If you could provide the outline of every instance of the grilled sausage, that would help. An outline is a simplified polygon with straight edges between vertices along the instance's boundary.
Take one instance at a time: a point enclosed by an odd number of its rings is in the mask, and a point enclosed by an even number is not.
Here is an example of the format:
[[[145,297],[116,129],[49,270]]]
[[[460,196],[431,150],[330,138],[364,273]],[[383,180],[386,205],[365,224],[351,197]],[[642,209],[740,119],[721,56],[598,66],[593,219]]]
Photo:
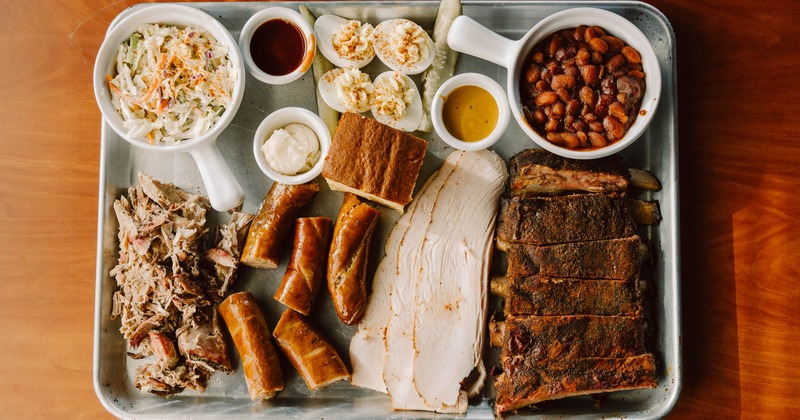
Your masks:
[[[338,354],[332,346],[307,320],[304,316],[291,309],[287,309],[279,321],[273,333],[278,345],[307,384],[310,390],[316,390],[339,380],[349,379],[349,372]]]
[[[371,238],[380,214],[378,210],[360,201],[357,196],[350,193],[345,193],[343,203],[336,223],[328,261],[327,284],[338,316],[346,325],[352,325],[358,322],[363,315],[366,305],[367,295],[366,284],[368,256]]]
[[[333,223],[331,219],[324,217],[317,217],[313,218],[298,218],[295,223],[295,235],[293,252],[283,279],[275,294],[274,299],[295,310],[305,315],[309,314],[320,285],[324,278],[328,253],[333,227]]]
[[[283,389],[284,383],[279,360],[270,338],[269,330],[262,313],[250,292],[239,292],[231,295],[222,302],[219,307],[219,312],[228,328],[241,358],[250,397],[252,401],[270,399],[279,391]]]
[[[245,245],[240,260],[243,264],[257,268],[276,268],[279,263],[282,249],[286,238],[290,231],[298,210],[312,199],[319,192],[319,185],[313,181],[309,183],[297,185],[287,185],[275,182],[263,200],[258,212],[250,227]]]

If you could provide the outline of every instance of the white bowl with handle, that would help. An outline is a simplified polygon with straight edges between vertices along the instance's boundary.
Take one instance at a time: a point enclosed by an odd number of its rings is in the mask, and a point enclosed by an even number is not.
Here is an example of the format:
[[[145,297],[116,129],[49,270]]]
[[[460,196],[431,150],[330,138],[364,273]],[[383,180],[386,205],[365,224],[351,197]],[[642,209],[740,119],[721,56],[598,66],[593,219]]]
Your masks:
[[[245,70],[237,43],[221,23],[206,13],[192,7],[173,4],[144,5],[117,22],[108,31],[96,58],[93,77],[95,98],[106,122],[119,136],[134,146],[158,153],[186,152],[190,154],[197,164],[212,206],[216,210],[225,211],[238,206],[244,201],[244,191],[229,168],[216,145],[216,140],[233,119],[242,101],[245,85]],[[201,27],[209,32],[219,43],[227,48],[229,57],[234,69],[232,75],[235,79],[230,103],[215,124],[200,136],[169,145],[163,144],[149,144],[146,138],[137,138],[128,135],[123,123],[123,119],[111,102],[112,96],[105,76],[115,76],[115,59],[120,45],[129,38],[131,34],[137,31],[140,25],[154,23],[168,25]]]

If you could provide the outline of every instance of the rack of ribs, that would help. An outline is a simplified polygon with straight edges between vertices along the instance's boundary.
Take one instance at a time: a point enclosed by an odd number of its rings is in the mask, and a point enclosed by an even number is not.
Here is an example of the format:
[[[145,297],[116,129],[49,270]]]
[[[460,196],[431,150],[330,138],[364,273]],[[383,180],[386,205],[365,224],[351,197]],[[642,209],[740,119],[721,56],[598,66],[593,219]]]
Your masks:
[[[650,331],[642,300],[647,283],[639,278],[650,253],[645,242],[637,235],[638,225],[659,223],[658,202],[635,200],[627,197],[630,187],[652,190],[660,188],[659,182],[646,171],[630,170],[618,156],[591,161],[569,160],[542,150],[525,150],[511,158],[510,197],[503,202],[496,232],[496,247],[507,254],[508,268],[504,276],[496,277],[491,282],[491,292],[504,298],[504,320],[492,320],[489,325],[491,345],[501,347],[500,358],[503,372],[495,380],[497,394],[495,407],[498,413],[553,399],[630,389],[655,387],[657,379],[656,362],[647,347]]]

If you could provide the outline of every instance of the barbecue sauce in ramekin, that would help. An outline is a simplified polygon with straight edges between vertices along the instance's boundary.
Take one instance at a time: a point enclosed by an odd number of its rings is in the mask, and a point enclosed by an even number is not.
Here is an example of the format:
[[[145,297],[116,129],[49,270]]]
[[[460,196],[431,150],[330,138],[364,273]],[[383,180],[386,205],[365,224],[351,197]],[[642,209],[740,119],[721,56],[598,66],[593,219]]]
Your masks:
[[[280,76],[288,74],[296,70],[302,63],[305,54],[306,46],[305,38],[301,30],[292,22],[282,19],[271,19],[259,26],[253,34],[250,45],[250,52],[253,60],[257,67],[266,73],[275,76]]]

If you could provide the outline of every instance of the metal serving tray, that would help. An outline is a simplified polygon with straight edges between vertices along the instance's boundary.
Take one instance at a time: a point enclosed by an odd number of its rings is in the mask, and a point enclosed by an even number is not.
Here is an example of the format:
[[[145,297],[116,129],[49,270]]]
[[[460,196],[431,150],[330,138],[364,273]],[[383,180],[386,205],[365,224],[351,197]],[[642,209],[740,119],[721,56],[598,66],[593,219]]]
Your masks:
[[[102,404],[115,416],[128,418],[201,417],[242,418],[258,417],[359,418],[451,417],[423,412],[393,412],[387,396],[340,382],[318,392],[311,392],[287,362],[284,366],[286,389],[269,402],[250,402],[237,353],[232,351],[237,370],[231,375],[215,373],[204,393],[187,392],[165,399],[141,392],[133,386],[131,377],[138,363],[126,356],[125,342],[119,332],[119,320],[109,320],[115,283],[108,273],[117,260],[117,224],[112,202],[135,183],[139,170],[192,192],[205,193],[199,173],[191,157],[185,154],[155,154],[133,147],[121,139],[104,123],[102,127],[100,173],[93,380],[95,391]],[[659,386],[655,389],[610,393],[598,408],[591,397],[579,397],[550,402],[543,411],[524,410],[508,417],[527,416],[543,418],[589,418],[606,417],[651,418],[664,416],[675,404],[681,384],[681,357],[679,283],[677,111],[675,57],[675,37],[667,18],[652,6],[637,2],[490,2],[465,0],[462,12],[510,39],[519,39],[540,19],[562,9],[584,5],[609,9],[629,19],[652,41],[662,70],[662,95],[655,119],[641,139],[623,152],[631,166],[648,169],[663,182],[663,191],[644,194],[644,198],[659,200],[664,221],[639,233],[653,244],[655,262],[651,278],[654,291],[651,312],[655,327],[653,350],[657,358]],[[261,120],[271,112],[290,105],[316,110],[314,80],[310,72],[296,82],[281,86],[267,86],[248,75],[244,100],[235,118],[216,143],[247,194],[243,210],[255,213],[271,182],[258,168],[251,151],[254,132]],[[431,30],[439,2],[416,2],[331,2],[306,4],[317,16],[330,13],[376,23],[389,18],[406,17]],[[271,298],[286,268],[287,250],[281,267],[272,271],[241,268],[234,289],[252,291],[258,299],[269,325],[273,328],[285,307]],[[215,17],[236,37],[250,15],[269,6],[285,6],[297,9],[298,3],[191,3]],[[327,335],[343,357],[348,360],[348,346],[355,329],[338,321],[329,299],[322,298],[311,319]],[[492,148],[504,158],[533,145],[513,120],[503,138]],[[341,201],[341,193],[331,192],[322,181],[322,190],[304,215],[336,217]],[[399,214],[384,207],[371,252],[371,267],[373,271],[383,254],[383,243]],[[506,70],[484,61],[461,54],[457,72],[480,72],[505,84]],[[451,149],[438,138],[427,136],[431,140],[418,185],[436,169]],[[466,418],[493,418],[491,402],[495,393],[490,377],[481,397],[471,402]],[[377,59],[365,69],[373,76],[386,69]],[[486,350],[487,365],[497,361],[498,350]],[[210,223],[216,224],[216,219],[227,220],[225,216],[212,212]],[[139,6],[123,11],[116,21]],[[494,308],[500,307],[497,301],[491,301]]]

